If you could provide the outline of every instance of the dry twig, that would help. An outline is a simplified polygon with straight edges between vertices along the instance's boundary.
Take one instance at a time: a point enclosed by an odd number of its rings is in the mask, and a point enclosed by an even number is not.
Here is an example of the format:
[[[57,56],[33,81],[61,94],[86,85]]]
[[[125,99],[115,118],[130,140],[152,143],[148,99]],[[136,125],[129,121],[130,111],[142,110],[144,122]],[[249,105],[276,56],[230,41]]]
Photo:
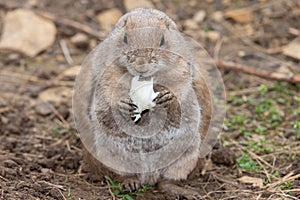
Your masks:
[[[43,11],[44,12],[36,11],[34,12],[39,15],[56,23],[57,24],[67,26],[72,28],[83,32],[99,39],[105,38],[103,37],[105,36],[101,34],[97,31],[88,26],[73,20],[68,19],[60,17],[58,17],[51,13]]]
[[[288,30],[289,33],[296,36],[300,36],[300,30],[296,29],[297,28],[290,27]]]
[[[108,189],[112,199],[113,200],[117,199],[116,198],[114,194],[111,189],[111,185],[110,185],[109,181],[106,180],[107,186],[108,184]]]
[[[292,75],[275,72],[270,72],[254,69],[244,65],[228,61],[222,60],[218,60],[217,59],[216,64],[218,68],[231,70],[238,71],[248,74],[257,76],[262,78],[279,81],[284,81],[292,83],[300,83],[300,76],[298,75]]]
[[[65,41],[66,40],[60,40],[60,45],[62,49],[63,53],[64,56],[69,65],[72,65],[74,62],[70,54],[70,52]]]
[[[284,183],[288,181],[290,181],[300,178],[300,174],[295,174],[297,175],[292,176],[294,173],[294,171],[291,172],[287,174],[287,175],[283,177],[279,180],[271,184],[266,185],[264,188],[266,188],[272,191],[272,190],[275,191],[277,187]]]
[[[44,183],[50,186],[61,190],[65,191],[67,190],[63,187],[65,186],[55,184],[45,181],[38,181],[38,183]]]

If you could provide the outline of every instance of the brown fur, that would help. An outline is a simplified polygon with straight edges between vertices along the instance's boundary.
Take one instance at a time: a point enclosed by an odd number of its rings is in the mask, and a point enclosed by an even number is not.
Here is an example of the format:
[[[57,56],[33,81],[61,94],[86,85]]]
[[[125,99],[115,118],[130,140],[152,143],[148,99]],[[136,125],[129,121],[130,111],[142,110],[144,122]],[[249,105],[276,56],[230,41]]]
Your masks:
[[[177,180],[186,179],[193,170],[199,170],[201,163],[199,152],[198,142],[205,137],[208,129],[211,116],[211,98],[204,78],[206,73],[199,66],[197,69],[202,75],[197,74],[192,75],[191,70],[186,64],[189,60],[188,46],[184,44],[184,39],[180,36],[175,24],[171,19],[161,12],[155,10],[143,9],[139,9],[127,14],[121,18],[110,36],[92,52],[86,60],[80,73],[76,81],[74,99],[74,105],[75,119],[80,131],[85,132],[85,137],[82,137],[84,145],[92,147],[89,149],[83,148],[84,162],[88,164],[92,172],[101,176],[107,175],[117,181],[121,181],[129,177],[133,177],[139,180],[143,180],[142,184],[154,184],[161,180]],[[200,137],[195,139],[194,143],[183,153],[181,157],[169,166],[152,173],[142,174],[136,174],[120,173],[108,168],[91,155],[96,152],[95,142],[95,136],[93,131],[95,120],[90,114],[90,109],[93,103],[92,97],[95,93],[100,103],[96,105],[97,120],[105,131],[103,134],[122,136],[122,132],[116,128],[117,125],[113,117],[113,110],[117,110],[118,104],[121,98],[128,98],[131,77],[137,75],[137,66],[134,62],[142,63],[147,61],[140,59],[141,54],[156,58],[145,67],[150,66],[146,73],[155,74],[156,80],[162,83],[169,88],[174,96],[166,109],[168,110],[168,122],[164,130],[167,131],[169,126],[179,127],[180,104],[177,103],[176,95],[182,96],[182,104],[189,105],[189,99],[188,92],[193,91],[196,93],[198,102],[201,108],[201,115],[202,119],[199,130]],[[175,52],[175,54],[169,54],[161,50],[150,50],[160,44],[162,34],[166,42],[163,48],[169,49]],[[126,55],[115,55],[124,50],[126,47],[131,56],[135,54],[139,60],[129,60],[133,63],[126,63]],[[137,28],[143,28],[147,31],[140,33],[131,33],[130,31]],[[175,64],[171,66],[166,65],[162,65],[155,69],[158,61]],[[126,78],[119,84],[120,78],[128,71],[132,76]],[[126,33],[126,41],[129,45],[126,46],[123,42],[124,32]],[[141,50],[136,52],[132,50],[128,47],[141,48]],[[162,91],[159,86],[155,86],[156,90]],[[148,27],[160,28],[147,30]],[[170,34],[164,34],[164,30],[170,32]],[[102,78],[96,83],[99,75]],[[181,56],[173,56],[177,54]],[[171,184],[167,183],[167,187]],[[146,123],[141,120],[141,123]],[[120,57],[120,59],[113,59]]]

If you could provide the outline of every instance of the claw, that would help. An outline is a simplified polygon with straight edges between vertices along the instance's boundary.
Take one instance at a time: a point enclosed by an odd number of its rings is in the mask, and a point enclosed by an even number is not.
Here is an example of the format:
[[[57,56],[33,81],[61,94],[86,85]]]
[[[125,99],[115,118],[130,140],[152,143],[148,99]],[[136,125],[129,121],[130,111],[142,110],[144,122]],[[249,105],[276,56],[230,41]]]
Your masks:
[[[124,118],[132,118],[130,117],[134,115],[136,109],[137,109],[136,105],[133,104],[131,100],[131,99],[127,98],[129,99],[122,99],[118,102],[119,110],[121,114]]]
[[[165,91],[160,92],[158,96],[154,99],[154,103],[155,102],[157,106],[162,107],[166,107],[172,102],[174,95],[169,91],[165,90]]]
[[[125,179],[121,185],[121,189],[127,191],[132,192],[136,191],[140,188],[141,188],[142,185],[141,184],[137,179],[133,178],[127,178],[129,179]]]

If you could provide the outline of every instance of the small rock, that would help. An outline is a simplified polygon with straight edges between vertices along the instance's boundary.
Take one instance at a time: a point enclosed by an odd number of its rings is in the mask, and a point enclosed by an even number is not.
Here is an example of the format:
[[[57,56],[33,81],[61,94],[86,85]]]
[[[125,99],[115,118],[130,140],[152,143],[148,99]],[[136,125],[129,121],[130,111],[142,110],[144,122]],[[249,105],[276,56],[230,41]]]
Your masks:
[[[253,21],[254,19],[253,10],[250,8],[240,8],[242,9],[230,10],[225,12],[225,16],[232,19],[237,22],[240,23],[248,23]]]
[[[219,11],[217,11],[212,14],[212,19],[217,22],[221,22],[223,19],[223,12]]]
[[[45,174],[50,172],[50,169],[46,168],[41,168],[41,172]]]
[[[79,65],[75,66],[69,68],[65,70],[60,74],[59,75],[57,78],[59,80],[75,80],[76,77],[80,70],[81,66]]]
[[[52,111],[49,105],[50,104],[48,104],[44,102],[38,101],[35,107],[36,112],[41,115],[44,116],[45,116],[49,115]]]
[[[71,38],[71,43],[73,43],[76,47],[80,48],[85,49],[89,46],[89,39],[87,35],[82,33],[78,33],[76,34],[72,37]]]
[[[200,23],[204,21],[202,20],[204,20],[206,16],[206,12],[203,10],[198,11],[193,17],[193,19],[196,23]]]
[[[119,9],[114,8],[101,12],[98,16],[97,14],[97,19],[103,29],[110,32],[113,27],[117,22],[122,15],[122,13]]]
[[[255,187],[257,187],[262,188],[263,186],[263,181],[264,183],[263,179],[254,177],[246,176],[244,176],[238,179],[238,180],[243,183],[247,183],[251,184]]]
[[[21,57],[19,53],[10,53],[8,56],[7,61],[11,63],[14,63],[19,62]]]
[[[2,161],[3,166],[9,168],[15,168],[19,165],[14,161],[9,159],[7,160]]]
[[[98,45],[98,41],[94,39],[93,38],[90,42],[90,48],[94,48]]]
[[[58,110],[58,111],[63,118],[66,119],[69,117],[70,113],[68,105],[63,103],[64,104],[60,104],[57,110]]]
[[[215,31],[210,31],[206,33],[206,37],[212,42],[217,42],[219,40],[220,36],[219,32]]]
[[[4,125],[8,124],[9,120],[9,119],[3,116],[1,116],[0,120],[3,125]]]
[[[124,0],[124,5],[127,11],[130,11],[137,8],[154,8],[154,6],[151,1],[145,0]]]
[[[191,19],[187,19],[186,21],[185,19],[184,26],[189,29],[194,29],[192,30],[197,29],[199,28],[199,27],[197,23],[193,20]]]
[[[43,193],[44,191],[39,183],[35,182],[34,183],[32,186],[32,188],[36,191]]]
[[[218,141],[213,148],[213,149],[211,153],[211,159],[213,163],[218,164],[229,166],[233,166],[236,162],[236,158],[235,154],[229,147],[225,147],[221,144]]]
[[[43,145],[40,143],[32,145],[35,147],[33,148],[43,148]]]
[[[289,138],[293,136],[294,134],[295,136],[295,130],[293,129],[285,129],[284,132],[284,136],[285,138]]]
[[[292,58],[300,60],[300,41],[298,40],[299,41],[294,41],[289,44],[285,47],[283,49],[283,54],[287,56],[292,57]]]
[[[61,199],[61,193],[60,193],[58,188],[53,187],[53,188],[50,189],[49,194],[49,195],[55,199]]]
[[[292,76],[293,74],[293,73],[289,68],[289,67],[285,65],[282,65],[276,69],[276,72],[283,74],[286,74]]]
[[[60,105],[63,102],[69,102],[71,101],[72,91],[70,88],[66,87],[53,87],[55,88],[50,88],[46,90],[45,90],[40,93],[38,98],[42,101],[47,102],[52,102],[56,104],[56,105]]]
[[[261,13],[265,16],[271,16],[273,12],[271,7],[267,7],[263,9],[262,8]]]
[[[241,50],[239,51],[237,52],[239,53],[237,53],[239,57],[244,57],[246,54],[246,52]]]
[[[44,89],[44,87],[40,85],[27,85],[24,92],[27,93],[29,93],[30,96],[34,98],[38,97],[39,93]]]
[[[28,56],[33,57],[42,51],[46,49],[54,43],[57,30],[53,22],[38,16],[32,12],[28,10],[18,9],[7,13],[4,19],[4,23],[2,36],[0,42],[0,49],[9,49],[21,52]]]
[[[28,2],[27,2],[30,7],[37,7],[38,5],[38,0],[28,0]]]
[[[237,55],[241,58],[245,60],[252,58],[253,58],[253,54],[252,54],[248,52],[242,51],[244,50],[239,50],[237,53]]]

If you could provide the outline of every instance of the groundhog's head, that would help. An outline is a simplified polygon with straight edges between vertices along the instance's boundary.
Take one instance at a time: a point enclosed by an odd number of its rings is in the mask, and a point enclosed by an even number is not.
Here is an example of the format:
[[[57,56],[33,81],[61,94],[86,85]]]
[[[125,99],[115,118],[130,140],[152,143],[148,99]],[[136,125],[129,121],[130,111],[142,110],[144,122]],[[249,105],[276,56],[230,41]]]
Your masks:
[[[170,71],[170,67],[176,68],[177,66],[169,66],[178,62],[176,60],[179,56],[182,57],[187,55],[187,49],[185,45],[184,39],[177,29],[176,25],[167,15],[162,12],[157,10],[140,8],[133,11],[123,16],[116,25],[111,35],[117,43],[118,49],[121,49],[120,58],[123,65],[127,68],[128,72],[134,76],[141,75],[139,76],[148,77],[152,76],[158,72],[161,73],[166,73]]]

